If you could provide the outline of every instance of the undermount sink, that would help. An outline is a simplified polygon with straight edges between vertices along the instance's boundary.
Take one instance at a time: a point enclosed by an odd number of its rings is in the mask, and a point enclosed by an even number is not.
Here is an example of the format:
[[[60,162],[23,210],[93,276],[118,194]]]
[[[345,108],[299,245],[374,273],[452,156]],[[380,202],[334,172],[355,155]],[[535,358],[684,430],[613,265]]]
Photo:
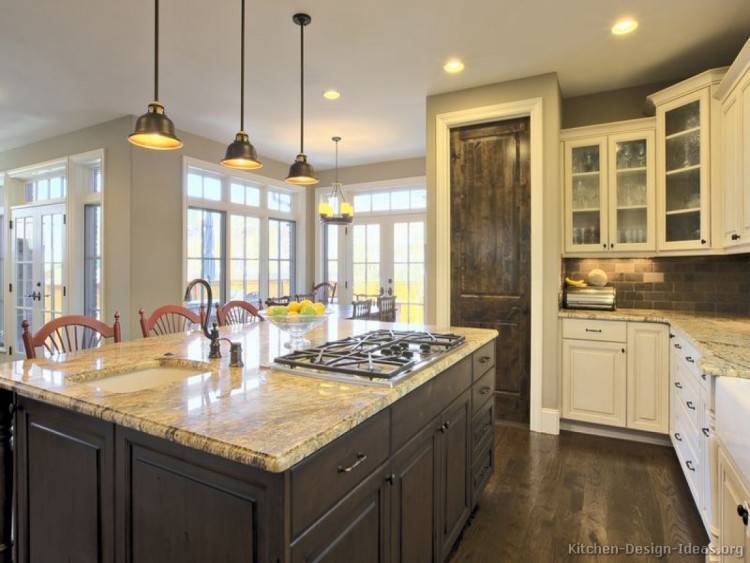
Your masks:
[[[747,427],[750,420],[750,379],[730,377],[719,377],[716,382],[716,430],[722,442],[734,460],[747,482],[750,482],[750,432]]]
[[[207,370],[188,367],[154,366],[155,367],[138,368],[131,371],[119,372],[115,374],[96,378],[85,381],[86,384],[92,386],[98,391],[109,393],[129,393],[157,387],[198,375],[211,374]]]

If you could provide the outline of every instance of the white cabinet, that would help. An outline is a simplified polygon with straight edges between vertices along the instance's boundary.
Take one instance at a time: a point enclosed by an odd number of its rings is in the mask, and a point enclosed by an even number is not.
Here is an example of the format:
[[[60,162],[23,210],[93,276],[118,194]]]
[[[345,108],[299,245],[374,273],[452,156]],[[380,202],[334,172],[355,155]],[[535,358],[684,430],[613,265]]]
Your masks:
[[[588,422],[618,426],[626,426],[626,352],[624,343],[619,343],[565,339],[563,345],[563,417]]]
[[[727,452],[720,446],[718,450],[718,514],[717,523],[719,530],[719,538],[718,545],[721,562],[750,562],[750,536],[748,535],[747,512],[750,508],[750,492],[741,479],[739,473],[735,468],[732,460]]]
[[[666,325],[651,323],[628,323],[627,332],[628,351],[627,372],[627,427],[636,429],[667,434],[669,430],[669,394],[668,390],[669,372],[669,330]]]
[[[666,325],[659,324],[575,319],[563,319],[562,362],[562,416],[566,419],[666,434],[669,430],[669,333]]]
[[[715,96],[721,103],[721,182],[724,188],[723,210],[724,214],[723,243],[725,248],[732,250],[745,251],[750,247],[750,41],[749,39],[715,92]]]
[[[565,206],[565,250],[567,254],[582,254],[639,251],[653,251],[656,247],[655,220],[656,216],[655,177],[655,140],[653,119],[640,119],[599,126],[577,128],[563,131]]]

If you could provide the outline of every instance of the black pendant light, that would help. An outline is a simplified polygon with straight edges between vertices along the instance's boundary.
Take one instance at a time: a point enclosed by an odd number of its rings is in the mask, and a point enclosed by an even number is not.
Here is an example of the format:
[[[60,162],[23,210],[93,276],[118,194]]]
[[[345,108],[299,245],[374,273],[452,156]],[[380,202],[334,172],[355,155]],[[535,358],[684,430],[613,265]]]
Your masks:
[[[177,138],[173,122],[167,116],[163,106],[158,100],[158,92],[159,62],[158,58],[159,40],[159,0],[155,0],[155,37],[154,50],[155,54],[154,73],[154,101],[149,104],[147,112],[137,119],[134,132],[128,138],[129,142],[140,147],[157,150],[173,150],[181,148],[183,144],[181,140]]]
[[[331,138],[335,145],[335,180],[332,185],[328,197],[328,201],[321,201],[319,205],[319,211],[320,219],[322,224],[351,224],[353,220],[353,208],[351,204],[347,202],[342,189],[342,185],[339,181],[338,174],[338,144],[342,137],[336,136]],[[333,208],[329,203],[332,198],[339,202],[339,214],[334,214]]]
[[[227,148],[225,156],[221,163],[225,167],[242,170],[254,170],[262,167],[262,163],[258,160],[256,151],[253,145],[249,142],[249,138],[247,134],[244,130],[244,105],[245,65],[245,0],[241,0],[241,81],[240,96],[241,100],[240,107],[240,130],[236,135],[235,139]]]
[[[304,153],[304,28],[311,22],[311,18],[308,14],[298,13],[293,16],[294,23],[300,26],[301,47],[300,52],[300,127],[300,152],[291,166],[289,172],[286,182],[297,185],[313,185],[318,183],[313,167],[307,161],[307,157]]]

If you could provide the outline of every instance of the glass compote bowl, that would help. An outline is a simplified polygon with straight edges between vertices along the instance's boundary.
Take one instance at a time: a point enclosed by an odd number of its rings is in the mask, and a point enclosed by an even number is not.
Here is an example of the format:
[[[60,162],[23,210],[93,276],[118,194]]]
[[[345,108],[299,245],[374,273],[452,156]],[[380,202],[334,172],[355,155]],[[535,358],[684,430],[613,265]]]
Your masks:
[[[326,322],[331,317],[333,313],[326,311],[319,315],[282,314],[270,315],[266,309],[260,313],[264,318],[283,331],[288,333],[291,338],[289,342],[284,343],[285,347],[293,351],[302,350],[311,347],[311,342],[303,336],[308,332]]]

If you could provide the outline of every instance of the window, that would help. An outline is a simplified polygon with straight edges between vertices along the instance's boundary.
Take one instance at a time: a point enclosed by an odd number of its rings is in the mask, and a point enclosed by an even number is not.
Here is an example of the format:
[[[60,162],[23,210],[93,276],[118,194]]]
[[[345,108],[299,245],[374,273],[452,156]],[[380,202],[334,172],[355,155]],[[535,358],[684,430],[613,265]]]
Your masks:
[[[97,164],[89,168],[89,190],[93,193],[101,193],[102,189],[102,173],[100,164]]]
[[[425,274],[424,253],[425,241],[424,232],[426,222],[419,220],[410,222],[398,222],[394,224],[394,292],[400,305],[399,316],[401,322],[420,324],[424,322],[424,304],[425,290],[424,286]]]
[[[189,168],[187,176],[187,194],[189,198],[203,199],[213,201],[222,201],[222,181],[220,176],[195,168]]]
[[[292,199],[290,194],[273,191],[268,191],[268,209],[288,213],[292,212]]]
[[[268,293],[269,297],[291,296],[295,290],[294,273],[295,223],[291,220],[269,219],[269,236]]]
[[[355,296],[365,295],[372,296],[378,295],[380,291],[380,224],[360,224],[353,227],[353,259],[352,263],[353,269],[353,292]]]
[[[84,315],[101,320],[102,312],[102,287],[101,233],[101,204],[86,204],[84,208]]]
[[[338,283],[339,279],[339,251],[338,247],[339,237],[339,225],[324,225],[324,281]]]
[[[235,180],[232,180],[230,187],[230,201],[237,204],[255,207],[260,207],[260,190],[257,186],[247,183]]]
[[[260,300],[260,219],[255,217],[232,214],[230,218],[230,299],[242,300],[256,302]]]
[[[224,212],[191,207],[187,211],[187,279],[203,278],[209,282],[215,299],[223,301],[224,297],[223,275],[224,255]]]
[[[27,181],[25,184],[24,189],[25,202],[32,202],[45,201],[53,199],[61,199],[66,197],[66,177],[64,172]]]
[[[381,191],[369,191],[365,193],[359,193],[354,195],[353,200],[354,209],[356,214],[363,213],[378,213],[394,211],[421,210],[426,209],[426,190],[423,188],[413,188],[409,189],[401,188]]]

